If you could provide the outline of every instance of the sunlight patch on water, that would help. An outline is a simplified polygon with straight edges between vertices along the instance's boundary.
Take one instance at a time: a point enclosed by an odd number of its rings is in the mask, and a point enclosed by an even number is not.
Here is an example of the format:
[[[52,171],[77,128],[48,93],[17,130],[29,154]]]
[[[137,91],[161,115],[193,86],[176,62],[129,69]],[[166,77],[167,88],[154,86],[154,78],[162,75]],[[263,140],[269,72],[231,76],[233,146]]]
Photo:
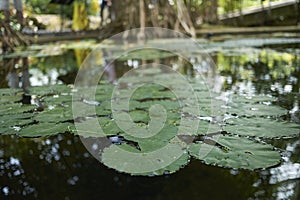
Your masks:
[[[52,85],[57,84],[62,82],[60,81],[58,81],[58,76],[60,75],[56,69],[47,70],[47,73],[45,74],[41,71],[38,69],[34,68],[30,68],[29,71],[29,72],[32,76],[31,75],[30,80],[31,86],[39,86],[51,84]]]
[[[279,182],[285,181],[287,180],[300,178],[300,164],[298,163],[284,163],[279,167],[271,169],[270,171],[272,175],[269,182],[271,184],[275,184]]]

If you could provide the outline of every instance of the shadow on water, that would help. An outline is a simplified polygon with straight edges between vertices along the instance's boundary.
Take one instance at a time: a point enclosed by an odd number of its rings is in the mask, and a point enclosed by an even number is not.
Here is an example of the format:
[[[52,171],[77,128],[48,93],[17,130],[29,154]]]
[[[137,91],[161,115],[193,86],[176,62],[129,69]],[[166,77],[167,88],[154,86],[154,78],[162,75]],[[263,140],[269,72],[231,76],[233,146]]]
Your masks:
[[[293,174],[298,172],[291,172],[289,168],[275,168],[267,170],[251,172],[242,170],[224,169],[203,164],[192,160],[190,164],[182,170],[173,175],[160,177],[133,177],[129,175],[120,174],[102,165],[89,154],[81,143],[80,139],[71,135],[58,135],[47,138],[32,139],[24,138],[18,138],[15,136],[2,136],[0,143],[2,147],[0,164],[1,170],[1,196],[6,196],[12,199],[20,199],[24,197],[42,199],[84,199],[88,197],[90,199],[117,199],[121,198],[144,199],[181,199],[185,198],[192,199],[206,198],[215,199],[225,199],[272,198],[276,196],[287,197],[294,197],[299,180],[293,180]],[[299,142],[289,141],[284,144],[280,143],[279,147],[289,146],[289,150],[294,144],[293,154],[299,155],[300,151]],[[299,158],[294,157],[290,162],[299,163]],[[291,159],[287,155],[286,159]]]
[[[252,171],[228,169],[210,166],[191,160],[189,165],[175,174],[156,177],[137,177],[119,173],[104,166],[91,156],[82,144],[79,137],[68,134],[60,134],[55,136],[36,138],[20,138],[16,136],[0,135],[0,198],[21,199],[25,197],[29,199],[143,199],[255,199],[299,199],[300,177],[300,138],[276,139],[268,141],[282,151],[283,163],[270,169]],[[300,100],[300,49],[287,47],[279,49],[263,48],[249,48],[211,53],[212,57],[217,65],[215,71],[219,73],[222,81],[215,84],[217,89],[218,84],[227,91],[238,93],[268,94],[277,97],[279,105],[292,111],[289,118],[298,123],[300,118],[299,108]],[[72,84],[82,61],[89,51],[67,50],[60,55],[17,59],[3,59],[1,64],[10,63],[1,69],[1,87],[26,87],[30,85],[61,84]],[[208,73],[207,63],[197,63],[197,56],[193,56],[190,61],[193,66],[177,58],[165,58],[160,61],[167,65],[180,66],[179,72],[193,76],[193,67],[201,69],[203,74]],[[114,80],[142,61],[129,59],[116,61],[112,69],[106,73],[107,80]],[[110,52],[103,52],[103,56],[107,56]],[[101,62],[107,62],[104,58]],[[206,76],[215,76],[210,74]]]

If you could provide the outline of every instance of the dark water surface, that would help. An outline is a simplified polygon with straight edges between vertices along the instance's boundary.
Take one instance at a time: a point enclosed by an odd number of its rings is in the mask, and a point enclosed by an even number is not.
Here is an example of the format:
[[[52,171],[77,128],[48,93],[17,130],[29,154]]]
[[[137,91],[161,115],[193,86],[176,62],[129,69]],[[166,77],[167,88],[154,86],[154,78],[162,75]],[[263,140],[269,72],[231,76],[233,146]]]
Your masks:
[[[79,137],[68,134],[61,134],[56,136],[37,138],[22,138],[12,135],[0,135],[0,199],[122,199],[175,199],[300,199],[300,138],[275,139],[267,141],[282,150],[283,161],[281,165],[268,169],[254,171],[227,169],[207,165],[192,159],[189,164],[175,174],[156,177],[138,177],[120,173],[106,167],[90,155],[83,145]],[[215,91],[221,90],[243,94],[266,94],[278,97],[277,104],[290,110],[291,114],[285,117],[300,124],[300,113],[298,107],[300,103],[300,47],[298,43],[282,41],[277,43],[273,41],[262,45],[245,45],[250,42],[254,43],[258,41],[252,38],[228,45],[231,41],[227,41],[227,46],[220,49],[213,49],[219,44],[209,44],[207,48],[216,64],[215,70],[206,63],[200,62],[196,54],[191,56],[190,64],[185,63],[176,58],[158,58],[165,64],[183,66],[178,70],[184,74],[193,74],[193,68],[197,68],[207,77],[218,77],[219,82],[215,82]],[[22,87],[22,85],[73,84],[78,67],[89,51],[85,49],[77,50],[70,49],[62,51],[52,46],[49,56],[41,55],[30,56],[27,61],[18,59],[4,58],[0,62],[1,66],[7,66],[1,68],[1,87]],[[115,65],[115,72],[107,75],[107,79],[115,79],[141,61],[128,59],[117,61]],[[28,61],[28,68],[23,65]],[[6,64],[13,61],[13,65]]]

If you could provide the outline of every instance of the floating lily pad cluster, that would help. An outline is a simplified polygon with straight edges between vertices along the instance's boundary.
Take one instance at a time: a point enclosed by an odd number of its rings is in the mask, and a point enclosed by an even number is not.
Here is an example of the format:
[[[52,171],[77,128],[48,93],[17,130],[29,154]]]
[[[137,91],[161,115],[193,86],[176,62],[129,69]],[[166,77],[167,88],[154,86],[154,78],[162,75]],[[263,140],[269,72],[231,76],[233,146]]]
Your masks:
[[[38,137],[67,132],[77,134],[83,138],[92,140],[92,145],[103,139],[110,142],[102,149],[95,153],[103,164],[118,171],[136,175],[158,175],[175,172],[187,164],[191,158],[199,159],[204,163],[224,167],[251,170],[270,167],[279,164],[281,160],[280,152],[271,145],[261,141],[265,138],[298,137],[300,128],[298,124],[278,120],[279,116],[286,115],[288,111],[274,104],[275,98],[267,96],[251,96],[231,95],[225,101],[219,98],[217,94],[211,94],[204,81],[193,79],[188,81],[189,86],[177,84],[176,79],[169,74],[157,73],[155,69],[141,72],[120,81],[115,85],[105,82],[100,82],[95,91],[95,98],[78,94],[81,88],[63,85],[31,87],[26,94],[20,90],[0,89],[0,134],[16,134],[23,137]],[[165,85],[151,83],[141,85],[132,92],[132,88],[140,82],[134,78],[144,76],[142,80],[153,79],[164,79],[169,84]],[[73,117],[72,106],[75,102],[77,110],[82,110],[82,116]],[[31,96],[31,104],[22,103],[24,95]],[[197,102],[192,101],[190,96],[184,95],[192,92]],[[130,101],[122,101],[126,96],[131,91]],[[119,87],[117,97],[113,95],[115,87]],[[94,129],[95,125],[101,127],[101,131]],[[179,97],[177,91],[181,91]],[[95,114],[85,115],[91,112]]]

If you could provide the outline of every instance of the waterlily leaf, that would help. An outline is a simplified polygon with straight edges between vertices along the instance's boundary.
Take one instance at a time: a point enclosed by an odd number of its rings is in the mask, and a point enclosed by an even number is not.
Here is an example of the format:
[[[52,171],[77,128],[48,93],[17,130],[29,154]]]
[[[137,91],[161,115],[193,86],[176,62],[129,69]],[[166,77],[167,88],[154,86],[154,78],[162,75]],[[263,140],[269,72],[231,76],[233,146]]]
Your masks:
[[[104,109],[100,106],[101,107],[96,106],[95,108],[96,112],[97,115],[100,116],[111,116],[112,114],[112,113],[111,109]]]
[[[253,104],[267,102],[272,103],[270,102],[275,102],[277,99],[274,97],[266,95],[261,95],[249,96],[245,96],[234,94],[231,97],[231,102],[236,103],[249,103]]]
[[[202,90],[204,91],[195,91],[195,95],[196,95],[200,103],[201,102],[208,102],[212,101],[213,98],[215,98],[213,93],[211,93],[207,90]]]
[[[4,95],[6,96],[2,95],[2,97],[0,94],[0,104],[15,103],[13,102],[21,101],[22,99],[22,97],[21,92],[20,94],[14,95]]]
[[[188,163],[189,156],[187,152],[182,150],[182,147],[178,144],[169,144],[155,151],[145,153],[143,152],[138,153],[134,152],[130,152],[123,149],[116,145],[112,145],[104,150],[102,157],[102,161],[105,165],[118,171],[128,173],[134,175],[161,175],[165,173],[173,173],[180,169],[180,168]]]
[[[299,135],[300,131],[300,125],[292,123],[265,118],[232,118],[227,120],[226,121],[227,125],[224,128],[225,131],[235,134],[239,135],[248,136],[252,136],[268,138],[287,137],[289,137]]]
[[[41,112],[36,114],[33,119],[39,122],[44,122],[49,123],[47,122],[52,122],[56,123],[61,122],[73,120],[73,116],[72,111],[70,108],[58,107],[56,108],[51,109],[53,110],[45,111]]]
[[[96,93],[95,96],[95,101],[99,102],[100,104],[104,101],[107,101],[112,99],[112,94],[109,90],[108,92],[104,94],[100,93]]]
[[[287,114],[288,112],[287,110],[278,106],[269,105],[261,104],[245,104],[237,103],[239,104],[230,103],[226,109],[226,112],[231,114],[235,114],[239,116],[279,116]]]
[[[150,103],[150,104],[148,108],[150,108],[151,105],[160,104],[158,105],[164,106],[162,107],[168,111],[170,110],[175,111],[180,111],[181,109],[180,102],[179,104],[178,100],[173,101],[169,100],[155,100],[148,103]],[[141,105],[145,102],[141,102],[141,104],[139,105]]]
[[[74,88],[60,85],[56,86],[34,87],[30,88],[30,95],[37,96],[44,110],[35,109],[36,105],[23,105],[19,103],[12,103],[20,100],[22,92],[11,93],[7,90],[0,94],[4,97],[0,106],[0,134],[16,134],[26,137],[34,137],[51,135],[59,133],[72,132],[85,138],[94,137],[105,139],[112,142],[104,150],[101,156],[102,162],[107,166],[117,170],[135,175],[158,175],[175,172],[187,163],[191,155],[207,163],[224,167],[252,169],[270,167],[280,162],[280,154],[273,150],[272,146],[264,144],[242,137],[233,136],[231,135],[250,136],[268,138],[299,135],[299,125],[253,116],[274,116],[285,114],[286,110],[272,104],[275,100],[269,96],[239,97],[233,95],[232,102],[227,103],[215,94],[210,93],[203,80],[190,82],[194,88],[178,83],[174,74],[159,73],[156,69],[140,69],[131,76],[125,76],[116,86],[102,81],[96,89]],[[243,116],[251,116],[251,118],[236,118],[226,119],[226,125],[218,125],[226,112]],[[154,80],[158,82],[164,80],[165,85],[153,84]],[[230,135],[221,135],[227,131]],[[263,154],[268,158],[263,161]],[[76,121],[76,127],[71,122]]]
[[[110,119],[106,117],[91,117],[87,119],[85,119],[76,123],[76,128],[71,130],[81,136],[86,137],[100,137],[105,136],[116,135],[121,132],[121,131],[115,123]]]
[[[83,137],[102,137],[106,136],[102,128],[104,125],[108,123],[108,120],[106,120],[102,118],[98,119],[99,118],[90,118],[92,119],[85,120],[79,123],[76,123],[76,128],[73,130],[71,131]],[[102,122],[102,126],[100,126],[100,124],[98,120],[99,120]]]
[[[17,94],[23,93],[21,89],[15,88],[1,88],[0,92],[0,96],[8,96],[6,95],[10,96],[19,95]]]
[[[110,121],[104,125],[101,125],[101,127],[103,130],[105,135],[109,136],[110,135],[116,135],[122,132],[123,132],[121,128],[120,129],[118,125],[117,127],[117,125],[114,121]],[[100,124],[102,124],[101,121]]]
[[[135,111],[131,111],[130,114],[129,112],[130,116],[134,122],[141,122],[148,123],[150,120],[148,113],[148,112],[141,110],[133,110]]]
[[[153,81],[153,77],[150,76],[138,77],[138,73],[136,76],[130,76],[122,77],[122,79],[120,80],[118,80],[117,89],[120,91],[127,91],[129,89],[136,88],[138,86],[143,86],[140,84],[147,84],[147,83],[151,84]]]
[[[19,129],[23,126],[27,124],[33,123],[32,117],[33,115],[33,113],[20,113],[17,115],[6,115],[0,116],[0,134],[16,134]]]
[[[15,125],[15,123],[22,122],[22,120],[29,120],[27,119],[31,120],[34,115],[34,113],[20,113],[17,115],[4,115],[0,116],[0,127],[11,126],[11,125]]]
[[[54,105],[59,104],[71,105],[72,101],[72,96],[69,94],[68,93],[61,95],[61,94],[59,95],[47,96],[42,99],[45,104],[49,105],[54,104]]]
[[[82,102],[73,102],[72,105],[72,107],[68,109],[73,109],[74,113],[74,117],[76,118],[81,117],[88,117],[96,114],[95,108],[97,108],[93,105],[92,105]]]
[[[175,56],[173,55],[175,54],[168,52],[155,49],[140,49],[138,50],[129,52],[129,53],[118,58],[118,60],[122,61],[126,61],[132,59],[149,60],[159,59],[169,57]]]
[[[97,116],[103,117],[104,116],[111,116],[112,115],[112,111],[107,109],[103,109],[99,108],[99,110],[97,106],[96,108],[96,112]]]
[[[160,73],[163,71],[159,68],[137,68],[135,71],[136,73],[144,75],[155,75]]]
[[[191,144],[188,150],[191,155],[196,158],[204,161],[205,163],[222,167],[228,167],[238,169],[247,169],[252,170],[260,168],[265,168],[273,166],[279,164],[281,160],[280,152],[274,150],[272,146],[270,145],[259,143],[246,138],[235,136],[227,136],[219,135],[213,137],[211,144],[208,144],[204,142],[199,142],[195,144]]]
[[[166,125],[160,130],[151,137],[138,137],[137,138],[138,134],[134,133],[135,130],[128,130],[124,131],[124,129],[120,135],[122,136],[129,141],[135,142],[138,144],[139,148],[133,149],[134,148],[126,149],[128,151],[139,152],[140,150],[144,152],[150,152],[163,147],[170,143],[171,139],[175,137],[177,134],[178,130],[176,126],[172,125]],[[126,146],[122,146],[119,148],[126,148]],[[146,127],[139,127],[141,128],[145,128],[146,130]],[[143,133],[146,134],[148,133]]]
[[[71,92],[71,88],[69,86],[65,85],[49,85],[45,86],[37,86],[31,87],[29,88],[30,94],[33,94],[37,96],[42,96],[53,95],[58,94],[56,95],[63,93],[67,93],[67,94]]]
[[[25,137],[38,137],[43,136],[54,135],[60,133],[64,133],[73,129],[75,129],[74,126],[74,124],[70,123],[57,123],[59,124],[51,123],[38,123],[40,124],[35,124],[21,128],[21,130],[16,133],[19,135]]]
[[[137,90],[132,96],[131,99],[139,101],[153,100],[157,100],[164,99],[164,100],[171,99],[176,99],[175,95],[171,92],[169,91],[165,91],[147,90],[146,89],[141,91]],[[123,92],[125,92],[124,90]]]
[[[33,110],[37,107],[34,105],[30,105],[24,104],[24,105],[20,103],[17,103],[13,104],[6,104],[0,105],[0,115],[16,114],[26,112],[28,112]]]
[[[190,135],[194,136],[199,135],[206,135],[210,133],[214,133],[217,132],[222,131],[222,127],[219,125],[215,123],[211,123],[207,121],[196,119],[185,119],[184,123],[182,123],[179,125],[180,131],[179,135]],[[196,125],[198,125],[198,127],[196,131],[194,131],[195,124]]]

